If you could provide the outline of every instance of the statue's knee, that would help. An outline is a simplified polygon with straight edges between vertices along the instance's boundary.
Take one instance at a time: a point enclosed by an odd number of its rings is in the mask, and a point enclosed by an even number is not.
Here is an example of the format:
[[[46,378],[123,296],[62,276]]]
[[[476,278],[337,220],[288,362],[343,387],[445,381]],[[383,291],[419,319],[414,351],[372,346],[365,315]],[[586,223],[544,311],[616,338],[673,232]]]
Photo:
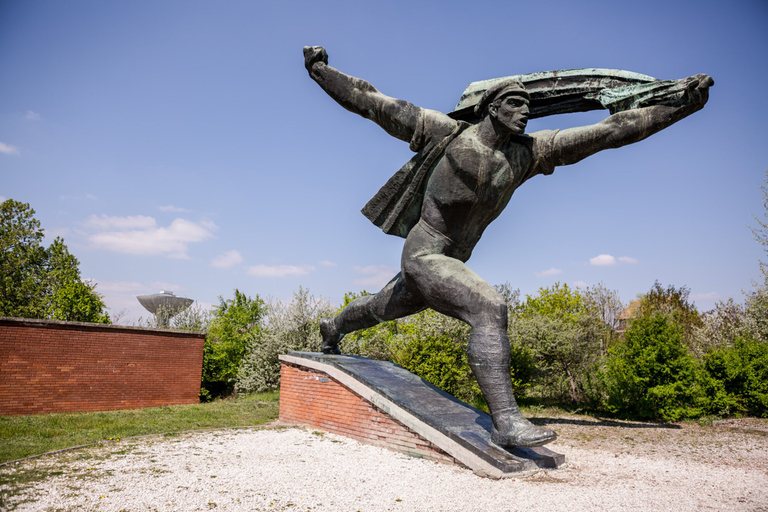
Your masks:
[[[501,298],[489,300],[484,306],[481,313],[482,319],[480,322],[486,329],[495,329],[503,332],[506,334],[508,319],[508,308],[506,303]]]

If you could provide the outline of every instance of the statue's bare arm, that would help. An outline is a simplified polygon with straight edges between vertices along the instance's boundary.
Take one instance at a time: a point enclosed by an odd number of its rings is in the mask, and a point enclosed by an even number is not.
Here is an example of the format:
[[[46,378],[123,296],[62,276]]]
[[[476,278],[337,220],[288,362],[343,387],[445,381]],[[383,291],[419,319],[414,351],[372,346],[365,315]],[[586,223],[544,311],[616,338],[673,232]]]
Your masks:
[[[605,149],[616,148],[639,141],[667,127],[702,108],[708,99],[708,90],[714,83],[711,77],[704,75],[696,75],[685,80],[686,91],[679,105],[657,105],[619,112],[594,125],[561,130],[555,138],[553,159],[555,165],[567,165],[575,163],[593,154]]]
[[[314,46],[304,48],[305,65],[312,79],[316,81],[325,92],[346,109],[350,111],[375,122],[391,135],[407,142],[411,140],[420,120],[421,109],[410,103],[387,96],[381,93],[367,81],[344,74],[327,64],[328,58],[325,48]]]

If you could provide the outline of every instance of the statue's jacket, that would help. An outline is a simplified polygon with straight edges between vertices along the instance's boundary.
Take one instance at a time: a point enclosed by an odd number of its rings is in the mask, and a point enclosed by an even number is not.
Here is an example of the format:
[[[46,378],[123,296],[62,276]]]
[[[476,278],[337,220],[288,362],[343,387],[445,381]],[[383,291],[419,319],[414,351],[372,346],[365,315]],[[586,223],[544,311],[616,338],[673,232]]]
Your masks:
[[[419,221],[425,190],[432,171],[444,155],[448,147],[461,133],[472,125],[463,121],[457,121],[440,112],[421,108],[421,119],[410,143],[410,148],[418,153],[397,171],[367,204],[360,210],[367,218],[386,233],[404,238]],[[551,175],[555,168],[552,159],[554,139],[558,131],[545,130],[528,135],[515,136],[515,141],[523,145],[526,150],[524,169],[517,169],[517,183],[515,188],[536,174]]]

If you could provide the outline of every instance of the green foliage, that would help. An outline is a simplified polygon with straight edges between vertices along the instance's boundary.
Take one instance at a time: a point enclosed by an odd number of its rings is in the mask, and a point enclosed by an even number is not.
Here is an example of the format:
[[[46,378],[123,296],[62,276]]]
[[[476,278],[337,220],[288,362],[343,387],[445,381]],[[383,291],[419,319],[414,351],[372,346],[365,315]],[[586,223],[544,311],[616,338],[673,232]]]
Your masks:
[[[473,404],[478,404],[478,399],[482,396],[478,386],[472,375],[467,359],[466,353],[470,329],[467,324],[429,309],[400,321],[398,334],[393,337],[392,342],[393,362],[399,365],[456,397]]]
[[[47,249],[42,245],[44,233],[39,221],[34,218],[35,211],[28,204],[9,199],[0,204],[0,316],[32,318],[51,318],[87,322],[109,323],[109,318],[101,296],[94,291],[94,286],[82,283],[77,259],[71,254],[61,238],[56,238]]]
[[[249,346],[261,334],[261,322],[266,310],[264,302],[257,296],[252,299],[235,288],[233,299],[226,299],[219,297],[220,305],[215,309],[209,325],[204,347],[201,399],[206,401],[219,396],[227,396],[234,390],[238,375]]]
[[[101,295],[95,291],[95,286],[77,280],[67,282],[56,290],[51,300],[49,316],[54,319],[61,320],[87,322],[110,324],[110,319],[105,309]]]
[[[640,297],[640,304],[638,313],[640,317],[651,317],[657,315],[664,315],[681,328],[684,342],[689,346],[696,330],[703,325],[695,305],[689,302],[690,289],[685,286],[678,288],[673,285],[664,287],[656,280],[650,291]]]
[[[768,343],[748,338],[738,338],[732,346],[718,348],[705,355],[704,367],[708,375],[707,390],[709,397],[708,409],[710,413],[721,415],[745,414],[761,417],[768,417]]]
[[[520,309],[521,316],[530,316],[539,315],[553,319],[558,319],[566,321],[577,321],[579,316],[585,312],[586,305],[581,295],[577,289],[572,289],[566,284],[561,284],[557,282],[549,288],[544,287],[540,288],[537,296],[527,295],[525,300]]]
[[[732,299],[725,301],[719,301],[715,304],[715,308],[701,315],[701,324],[694,328],[692,337],[689,342],[689,347],[697,358],[701,360],[709,351],[732,346],[737,338],[749,334],[748,319],[746,309]]]
[[[636,319],[625,334],[625,340],[611,349],[603,376],[608,394],[606,406],[609,411],[624,416],[645,419],[671,421],[698,416],[703,412],[701,407],[704,396],[697,364],[684,345],[682,329],[666,316],[658,314]]]
[[[42,318],[45,312],[45,304],[41,299],[45,294],[45,283],[44,276],[48,253],[42,245],[44,234],[39,222],[34,217],[35,211],[27,204],[8,199],[0,205],[0,316],[11,316],[31,318]]]
[[[236,381],[237,392],[257,392],[278,389],[280,381],[280,363],[278,356],[292,350],[301,351],[317,351],[322,343],[318,325],[320,318],[334,315],[334,308],[325,299],[315,299],[306,289],[300,288],[294,295],[292,301],[288,304],[276,301],[269,305],[262,327],[251,339]]]
[[[536,367],[534,384],[531,389],[532,394],[544,399],[577,403],[583,400],[588,376],[603,350],[604,342],[601,336],[605,330],[597,312],[579,291],[556,282],[551,288],[540,288],[537,296],[526,296],[525,302],[520,305],[510,320],[510,336],[513,346],[522,347],[529,350]]]
[[[393,356],[391,348],[393,337],[399,333],[399,321],[387,321],[370,328],[354,332],[346,335],[341,342],[341,348],[344,353],[379,360],[392,360]],[[337,314],[353,300],[360,296],[369,295],[366,291],[362,291],[360,294],[350,293],[345,294],[343,306],[335,313]]]

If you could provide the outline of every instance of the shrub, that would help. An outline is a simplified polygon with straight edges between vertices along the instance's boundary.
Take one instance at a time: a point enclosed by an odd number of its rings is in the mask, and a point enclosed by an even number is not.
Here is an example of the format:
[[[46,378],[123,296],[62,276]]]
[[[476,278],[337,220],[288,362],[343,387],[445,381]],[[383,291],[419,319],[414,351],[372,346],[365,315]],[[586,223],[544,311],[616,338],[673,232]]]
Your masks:
[[[215,310],[209,326],[204,346],[201,400],[207,401],[220,396],[226,396],[233,393],[240,368],[252,339],[257,338],[261,330],[261,322],[265,312],[265,303],[257,296],[252,299],[235,288],[233,298],[226,300],[219,296],[220,304]]]
[[[462,322],[440,314],[432,310],[425,310],[400,322],[397,335],[393,336],[391,348],[394,362],[399,365],[456,397],[470,403],[477,404],[480,390],[472,375],[467,359],[466,352],[469,335],[469,326]]]
[[[611,349],[603,375],[608,396],[605,406],[608,411],[625,416],[655,420],[676,421],[682,418],[695,417],[702,413],[704,393],[700,383],[700,373],[696,362],[683,344],[683,329],[666,316],[658,314],[635,319],[625,335],[625,340]]]
[[[704,367],[708,375],[707,390],[709,401],[709,412],[713,414],[726,415],[741,413],[761,417],[768,417],[768,344],[752,338],[740,338],[730,347],[719,348],[705,355]]]
[[[260,392],[277,389],[280,383],[280,363],[278,356],[292,350],[303,351],[318,351],[322,341],[318,326],[320,318],[333,315],[334,309],[326,299],[315,299],[306,289],[300,288],[288,305],[276,300],[268,306],[263,328],[251,339],[236,381],[237,392]]]

